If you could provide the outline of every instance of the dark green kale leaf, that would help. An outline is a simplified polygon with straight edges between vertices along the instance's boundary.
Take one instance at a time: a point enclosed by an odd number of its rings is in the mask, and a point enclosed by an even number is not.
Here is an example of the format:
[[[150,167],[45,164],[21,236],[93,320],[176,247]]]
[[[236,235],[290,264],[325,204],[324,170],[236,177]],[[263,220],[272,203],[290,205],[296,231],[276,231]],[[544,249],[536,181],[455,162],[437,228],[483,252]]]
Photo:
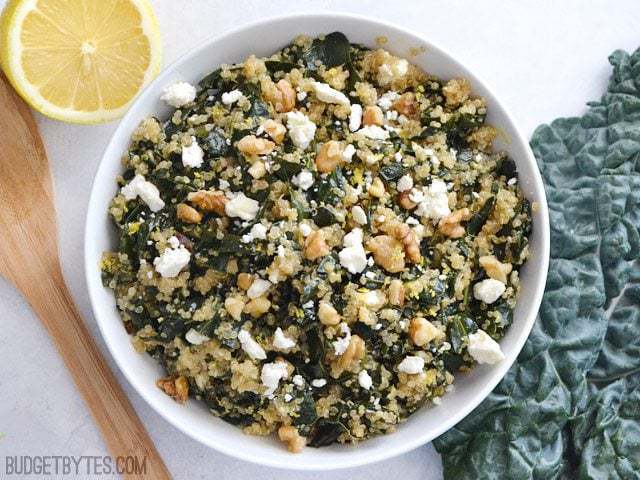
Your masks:
[[[347,427],[339,421],[332,421],[324,418],[320,418],[315,423],[308,438],[307,444],[312,447],[320,447],[330,445],[336,442],[336,441],[341,434],[348,431]]]
[[[318,38],[314,39],[310,47],[302,53],[302,57],[307,69],[314,71],[318,69],[318,63],[322,64],[327,68],[331,68],[350,63],[350,44],[346,36],[340,32],[328,33],[323,39]]]
[[[268,60],[264,62],[269,73],[273,74],[277,72],[289,73],[292,69],[300,67],[297,64],[283,61],[278,61]]]
[[[593,388],[586,407],[570,422],[574,440],[578,478],[607,478],[636,479],[640,477],[640,375],[637,374],[619,379],[600,390]]]
[[[469,235],[477,235],[481,230],[484,225],[491,214],[495,205],[496,200],[494,196],[488,198],[478,212],[474,214],[467,224],[466,230]]]
[[[229,155],[232,150],[230,143],[224,134],[220,129],[215,128],[208,133],[205,140],[201,145],[203,145],[205,151],[211,156],[219,157]]]
[[[465,338],[467,338],[470,333],[474,333],[477,329],[477,326],[471,318],[463,315],[455,315],[450,320],[448,331],[448,333],[452,349],[455,353],[460,354],[463,349],[463,342]]]
[[[339,167],[324,178],[317,179],[313,187],[309,190],[311,198],[319,203],[325,202],[323,203],[334,205],[339,201],[344,194],[345,179],[341,168]]]
[[[385,165],[380,168],[380,176],[386,181],[391,181],[399,179],[404,173],[404,166],[400,163],[395,162]]]
[[[536,129],[531,142],[546,185],[551,227],[551,259],[546,290],[537,322],[528,341],[516,362],[491,395],[471,415],[433,443],[442,455],[445,479],[507,478],[530,479],[640,479],[640,345],[638,303],[640,243],[640,136],[640,49],[632,56],[618,50],[610,58],[614,71],[608,90],[599,102],[590,103],[588,112],[581,118],[560,119]]]

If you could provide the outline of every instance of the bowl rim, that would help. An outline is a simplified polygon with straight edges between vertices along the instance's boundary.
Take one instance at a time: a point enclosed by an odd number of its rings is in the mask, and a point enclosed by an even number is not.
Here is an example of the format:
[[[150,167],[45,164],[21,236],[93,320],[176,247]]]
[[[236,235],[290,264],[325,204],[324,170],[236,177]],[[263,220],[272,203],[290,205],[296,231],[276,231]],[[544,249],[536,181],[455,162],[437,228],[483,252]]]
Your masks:
[[[226,455],[259,465],[298,471],[325,471],[356,467],[382,461],[403,454],[432,441],[459,423],[481,403],[504,377],[521,351],[535,322],[541,303],[548,271],[550,251],[550,229],[547,203],[543,181],[531,148],[511,114],[484,80],[461,63],[445,48],[428,40],[421,34],[393,23],[359,14],[336,12],[314,12],[270,16],[260,20],[240,25],[221,34],[207,37],[163,69],[157,77],[149,83],[132,103],[110,138],[95,172],[85,220],[84,241],[84,261],[85,277],[92,311],[102,337],[112,357],[125,378],[152,409],[168,422],[191,438]],[[385,449],[374,458],[363,456],[345,456],[340,463],[314,462],[293,465],[265,456],[256,457],[227,445],[223,442],[215,443],[212,439],[191,430],[187,423],[165,411],[130,372],[124,360],[118,355],[114,340],[106,331],[106,320],[99,306],[97,288],[105,288],[94,278],[96,266],[88,245],[96,215],[105,213],[98,210],[99,202],[97,188],[107,164],[107,154],[113,149],[120,132],[129,118],[137,114],[136,106],[146,95],[148,91],[163,83],[190,58],[197,55],[211,45],[249,30],[258,29],[275,22],[293,23],[297,20],[325,20],[330,31],[331,20],[349,20],[383,28],[388,32],[394,32],[410,37],[417,43],[443,56],[456,70],[490,93],[513,131],[513,140],[521,144],[526,152],[526,160],[534,166],[532,179],[535,189],[540,193],[538,201],[539,208],[536,214],[540,216],[538,228],[542,228],[540,244],[536,250],[536,267],[540,269],[539,279],[527,301],[530,306],[516,340],[513,358],[496,365],[489,381],[476,389],[474,395],[451,418],[448,422],[432,430],[429,434],[417,435],[397,447]]]

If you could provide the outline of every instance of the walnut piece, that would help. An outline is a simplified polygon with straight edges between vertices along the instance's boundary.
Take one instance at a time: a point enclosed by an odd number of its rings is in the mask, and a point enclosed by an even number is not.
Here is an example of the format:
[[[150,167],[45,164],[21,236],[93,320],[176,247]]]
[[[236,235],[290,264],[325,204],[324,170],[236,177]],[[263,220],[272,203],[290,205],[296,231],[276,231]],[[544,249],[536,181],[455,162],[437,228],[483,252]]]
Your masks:
[[[398,204],[403,208],[406,210],[411,210],[417,207],[417,203],[413,202],[410,198],[411,191],[407,190],[398,194]]]
[[[405,295],[405,290],[404,285],[402,281],[398,279],[395,279],[390,282],[388,289],[388,295],[389,301],[391,305],[398,306],[402,307],[404,305]]]
[[[362,123],[366,126],[371,125],[375,125],[379,126],[383,125],[384,120],[383,113],[380,107],[376,106],[366,106],[363,112],[362,119]]]
[[[201,190],[199,191],[189,193],[187,200],[204,212],[214,212],[221,216],[225,216],[225,206],[229,199],[220,191],[209,191]]]
[[[246,155],[266,155],[272,152],[275,147],[275,143],[269,140],[263,138],[259,138],[254,135],[246,135],[237,142],[236,146],[239,151]]]
[[[394,110],[403,115],[409,118],[413,118],[417,117],[419,112],[419,108],[417,103],[415,99],[415,95],[411,92],[403,93],[397,100],[395,100],[392,106]]]
[[[493,254],[489,256],[483,256],[479,258],[479,263],[483,268],[486,272],[489,277],[499,281],[505,284],[508,282],[507,276],[511,273],[513,266],[509,263],[503,263],[498,260]]]
[[[272,139],[272,140],[278,144],[283,142],[286,131],[286,127],[282,124],[271,119],[268,119],[263,125],[264,130]]]
[[[403,271],[405,267],[405,256],[403,244],[397,239],[388,235],[379,235],[369,240],[366,245],[369,250],[373,253],[375,263],[379,265],[390,273],[397,273]]]
[[[325,233],[321,230],[315,230],[305,239],[304,250],[304,255],[306,259],[313,261],[329,254],[330,250],[325,240]]]
[[[365,344],[363,339],[357,335],[352,335],[348,346],[344,353],[338,358],[338,366],[343,369],[350,369],[354,366],[353,364],[360,361],[364,357],[366,349]]]
[[[296,97],[296,92],[288,81],[284,79],[281,79],[270,89],[265,94],[265,99],[270,102],[278,113],[289,112],[295,107]]]
[[[455,211],[440,220],[438,227],[439,232],[448,237],[454,239],[463,237],[465,234],[465,228],[459,223],[468,220],[471,216],[468,208],[464,208]]]
[[[411,320],[408,333],[410,338],[415,345],[421,347],[434,340],[440,340],[444,338],[445,334],[439,329],[426,319],[418,317]]]
[[[178,219],[186,223],[195,224],[200,223],[202,219],[202,215],[198,211],[192,207],[183,203],[179,203],[176,208],[176,214]]]
[[[165,393],[174,399],[177,403],[185,403],[188,398],[189,388],[189,384],[187,378],[184,376],[168,376],[170,377],[161,378],[156,381],[156,385]]]
[[[335,170],[338,165],[343,162],[342,154],[344,149],[341,143],[337,141],[332,140],[323,144],[317,153],[315,161],[318,171],[322,173],[329,173]]]
[[[417,237],[407,224],[401,223],[395,227],[393,233],[396,238],[401,241],[404,247],[407,258],[412,262],[417,264],[421,262],[422,259],[420,249],[420,243]]]
[[[280,441],[287,444],[287,448],[289,452],[295,453],[299,453],[306,445],[306,438],[300,435],[298,431],[295,427],[290,425],[286,426],[282,425],[278,430],[278,436]]]

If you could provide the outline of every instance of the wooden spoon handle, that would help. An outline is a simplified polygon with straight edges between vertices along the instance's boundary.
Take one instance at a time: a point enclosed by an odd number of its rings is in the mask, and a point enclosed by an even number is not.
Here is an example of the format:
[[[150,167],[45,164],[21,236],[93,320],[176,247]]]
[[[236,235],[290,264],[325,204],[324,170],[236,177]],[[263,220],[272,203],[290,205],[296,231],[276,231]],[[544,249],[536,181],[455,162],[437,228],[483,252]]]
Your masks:
[[[126,478],[170,479],[171,477],[153,443],[123,391],[105,361],[81,318],[67,289],[60,269],[56,267],[54,271],[37,279],[33,289],[21,289],[53,339],[65,363],[99,427],[113,457],[135,456],[139,464],[144,464],[146,471],[130,474],[122,474]]]

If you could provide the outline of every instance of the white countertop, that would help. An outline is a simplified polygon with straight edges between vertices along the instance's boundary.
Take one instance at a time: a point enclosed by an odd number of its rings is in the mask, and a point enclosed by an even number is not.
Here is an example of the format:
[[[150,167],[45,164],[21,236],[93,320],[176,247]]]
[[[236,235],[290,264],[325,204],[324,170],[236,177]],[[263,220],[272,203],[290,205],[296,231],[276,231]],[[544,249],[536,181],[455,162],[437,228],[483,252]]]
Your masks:
[[[640,3],[632,0],[615,2],[586,0],[504,2],[500,1],[452,1],[448,2],[349,0],[272,0],[268,2],[245,0],[152,0],[161,26],[165,66],[209,36],[219,34],[244,23],[281,14],[315,11],[343,11],[373,16],[412,29],[453,54],[492,86],[509,108],[525,134],[530,136],[536,126],[560,116],[582,114],[585,102],[600,97],[610,72],[607,57],[616,47],[631,51],[640,45]],[[108,455],[104,444],[51,341],[20,295],[0,278],[0,477],[4,471],[4,455]],[[105,146],[116,126],[75,126],[37,117],[53,170],[60,228],[61,254],[65,276],[75,301],[114,370],[115,366],[105,349],[90,311],[83,271],[83,226],[92,179]],[[214,478],[221,480],[240,478],[282,479],[386,479],[390,472],[404,480],[442,478],[439,458],[430,445],[377,465],[350,470],[317,474],[280,471],[238,461],[206,448],[179,432],[148,407],[116,370],[120,380],[175,478]]]

